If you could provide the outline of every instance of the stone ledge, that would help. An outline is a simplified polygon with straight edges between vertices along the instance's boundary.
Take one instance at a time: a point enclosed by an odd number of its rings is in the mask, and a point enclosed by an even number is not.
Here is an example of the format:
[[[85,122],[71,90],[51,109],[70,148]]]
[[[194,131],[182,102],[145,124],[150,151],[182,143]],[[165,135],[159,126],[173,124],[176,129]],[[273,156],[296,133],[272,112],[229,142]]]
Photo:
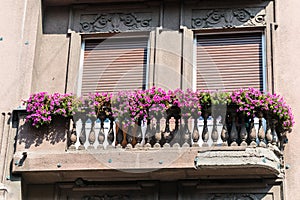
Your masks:
[[[120,174],[115,178],[130,177],[129,173],[136,173],[143,178],[145,174],[151,174],[151,178],[178,179],[203,178],[208,178],[212,177],[217,178],[228,177],[226,178],[243,177],[268,178],[276,178],[282,175],[281,163],[280,159],[272,148],[264,148],[258,147],[254,148],[238,147],[220,147],[200,148],[182,148],[178,149],[174,148],[151,150],[147,151],[143,150],[136,150],[132,151],[123,149],[105,150],[100,151],[95,149],[91,150],[71,151],[59,153],[52,153],[48,151],[40,152],[28,152],[26,158],[20,167],[18,164],[23,155],[17,152],[14,157],[13,173],[20,174],[26,173],[49,172],[60,174],[61,173],[71,173],[75,171],[85,174],[89,171],[97,171],[104,175],[111,174]],[[166,170],[172,174],[171,176],[161,177],[159,171]],[[115,172],[122,172],[121,174]]]
[[[34,171],[57,171],[80,170],[108,170],[112,169],[123,170],[137,170],[150,169],[173,168],[190,168],[194,169],[194,160],[198,152],[199,148],[182,148],[180,149],[172,148],[166,149],[154,149],[146,151],[144,150],[134,150],[132,151],[123,149],[101,150],[94,149],[90,150],[71,151],[58,153],[59,152],[42,151],[30,152],[32,151],[27,152],[27,156],[21,166],[17,165],[22,158],[22,152],[17,152],[14,156],[14,161],[13,172],[18,173]]]
[[[263,174],[273,176],[279,176],[282,171],[280,158],[277,155],[277,151],[271,148],[262,148],[258,147],[256,148],[247,148],[243,151],[227,151],[229,150],[221,151],[199,151],[199,152],[195,159],[195,165],[197,169],[207,171],[211,171],[212,169],[215,171],[219,171],[231,169],[239,169],[245,171],[244,173],[247,173],[247,171],[257,171],[257,174]]]

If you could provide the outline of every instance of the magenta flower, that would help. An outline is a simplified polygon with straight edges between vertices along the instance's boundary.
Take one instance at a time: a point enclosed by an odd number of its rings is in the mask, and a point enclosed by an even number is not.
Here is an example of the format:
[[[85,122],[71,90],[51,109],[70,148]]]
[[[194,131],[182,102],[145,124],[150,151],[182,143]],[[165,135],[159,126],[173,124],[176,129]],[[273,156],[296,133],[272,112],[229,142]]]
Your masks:
[[[29,99],[22,102],[26,105],[26,109],[29,114],[26,118],[26,122],[31,122],[33,126],[37,127],[37,128],[44,124],[50,124],[52,119],[51,115],[61,115],[65,117],[69,117],[72,116],[74,107],[73,106],[74,96],[71,94],[63,94],[55,93],[51,95],[46,92],[42,92],[30,95]]]
[[[71,94],[63,94],[55,93],[51,95],[46,92],[42,92],[30,95],[28,100],[23,101],[26,106],[26,111],[30,114],[26,117],[26,121],[30,121],[34,127],[38,127],[42,125],[51,123],[52,116],[59,115],[66,117],[71,117],[76,112],[84,112],[89,115],[93,116],[97,116],[101,113],[105,113],[106,116],[111,116],[125,125],[129,126],[139,121],[148,121],[154,117],[159,118],[165,115],[167,110],[175,106],[179,107],[181,112],[181,116],[186,118],[191,117],[199,117],[204,110],[210,109],[212,105],[216,105],[220,104],[232,106],[237,108],[236,112],[242,113],[250,118],[259,116],[258,114],[268,115],[277,119],[279,125],[284,129],[288,129],[292,127],[294,123],[294,118],[291,109],[280,95],[267,93],[265,94],[258,90],[253,88],[235,90],[231,92],[201,91],[195,92],[189,89],[185,91],[178,89],[174,91],[166,91],[161,88],[154,87],[147,90],[126,91],[122,91],[115,94],[109,93],[98,93],[92,94],[86,99],[77,99]]]

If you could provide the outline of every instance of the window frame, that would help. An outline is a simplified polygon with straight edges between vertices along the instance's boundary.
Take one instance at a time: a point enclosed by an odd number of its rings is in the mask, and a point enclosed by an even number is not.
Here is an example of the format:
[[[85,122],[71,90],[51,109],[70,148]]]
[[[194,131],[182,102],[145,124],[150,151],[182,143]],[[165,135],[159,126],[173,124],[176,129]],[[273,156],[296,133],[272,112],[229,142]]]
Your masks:
[[[105,39],[112,37],[119,39],[134,38],[139,38],[137,37],[143,38],[147,38],[146,57],[146,63],[144,63],[145,71],[144,78],[143,82],[145,83],[142,85],[143,89],[148,89],[149,85],[150,65],[150,48],[151,36],[149,31],[142,31],[140,32],[134,32],[114,34],[102,33],[104,34],[87,34],[81,35],[81,46],[80,53],[79,68],[77,82],[77,87],[76,92],[77,96],[81,96],[82,95],[81,90],[82,92],[82,79],[83,75],[84,61],[85,45],[87,40],[95,40],[100,39],[98,40]]]
[[[240,28],[239,30],[235,29],[236,30],[225,30],[227,31],[221,30],[214,31],[210,30],[194,30],[193,47],[193,83],[193,90],[196,91],[197,89],[197,37],[199,36],[212,35],[239,34],[250,33],[248,34],[255,33],[259,33],[261,34],[262,62],[261,66],[262,72],[262,83],[263,81],[262,90],[263,92],[267,92],[268,90],[269,85],[268,80],[267,53],[267,44],[266,29],[264,28],[246,29]]]

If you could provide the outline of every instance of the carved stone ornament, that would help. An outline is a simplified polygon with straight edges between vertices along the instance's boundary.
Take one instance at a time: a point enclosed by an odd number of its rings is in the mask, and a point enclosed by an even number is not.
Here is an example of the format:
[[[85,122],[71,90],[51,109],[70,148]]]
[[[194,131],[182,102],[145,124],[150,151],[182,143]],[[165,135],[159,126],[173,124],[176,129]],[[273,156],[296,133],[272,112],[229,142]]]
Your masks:
[[[130,199],[129,196],[125,195],[110,195],[104,194],[106,195],[90,195],[82,197],[81,200],[128,200]]]
[[[255,26],[266,26],[265,17],[265,10],[262,8],[237,8],[235,9],[224,9],[202,10],[193,10],[192,18],[191,23],[191,27],[195,29],[208,28],[230,28],[234,27]]]
[[[213,195],[210,199],[209,197],[209,200],[256,200],[260,199],[255,196],[256,195],[250,194],[217,194]]]
[[[123,32],[133,30],[139,30],[143,31],[150,30],[151,26],[151,21],[152,19],[149,13],[139,13],[140,17],[139,16],[133,13],[107,13],[109,14],[102,13],[104,14],[92,15],[93,14],[87,15],[82,15],[81,18],[80,22],[81,28],[81,32]]]

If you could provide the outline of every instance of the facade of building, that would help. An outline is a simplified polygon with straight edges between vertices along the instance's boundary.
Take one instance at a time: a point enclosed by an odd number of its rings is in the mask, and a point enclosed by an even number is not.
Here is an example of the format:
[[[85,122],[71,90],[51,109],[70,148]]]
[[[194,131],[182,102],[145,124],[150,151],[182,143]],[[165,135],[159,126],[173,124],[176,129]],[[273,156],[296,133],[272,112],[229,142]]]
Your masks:
[[[297,20],[299,2],[295,0],[283,1],[252,1],[166,0],[162,1],[134,0],[26,0],[3,2],[1,10],[0,55],[2,88],[0,92],[2,98],[0,105],[1,114],[0,159],[0,194],[2,199],[245,199],[249,200],[264,199],[300,199],[299,182],[300,172],[297,168],[299,161],[297,142],[298,113],[299,107],[297,103],[299,82],[298,53],[300,24]],[[147,142],[147,134],[141,137],[141,141],[132,141],[124,129],[119,139],[117,129],[109,123],[77,115],[71,120],[63,118],[54,119],[50,127],[33,128],[25,122],[26,113],[21,101],[34,93],[43,91],[75,94],[79,96],[87,96],[89,92],[102,91],[116,92],[124,90],[147,89],[153,86],[174,90],[178,88],[189,89],[228,90],[251,87],[264,91],[281,94],[292,108],[296,123],[291,133],[287,133],[288,141],[283,132],[276,131],[279,139],[275,139],[273,126],[271,136],[266,131],[261,135],[262,118],[257,119],[256,132],[253,137],[248,128],[244,136],[242,132],[245,123],[237,118],[237,133],[234,135],[235,120],[230,121],[229,139],[222,136],[222,125],[216,125],[216,120],[204,118],[197,126],[202,137],[198,140],[191,132],[185,141],[173,139],[161,142],[159,136],[153,143]],[[170,121],[167,126],[178,128],[178,124]],[[229,110],[230,116],[236,116],[235,111]],[[112,127],[114,138],[108,137]],[[213,127],[217,127],[217,135],[213,134]]]

